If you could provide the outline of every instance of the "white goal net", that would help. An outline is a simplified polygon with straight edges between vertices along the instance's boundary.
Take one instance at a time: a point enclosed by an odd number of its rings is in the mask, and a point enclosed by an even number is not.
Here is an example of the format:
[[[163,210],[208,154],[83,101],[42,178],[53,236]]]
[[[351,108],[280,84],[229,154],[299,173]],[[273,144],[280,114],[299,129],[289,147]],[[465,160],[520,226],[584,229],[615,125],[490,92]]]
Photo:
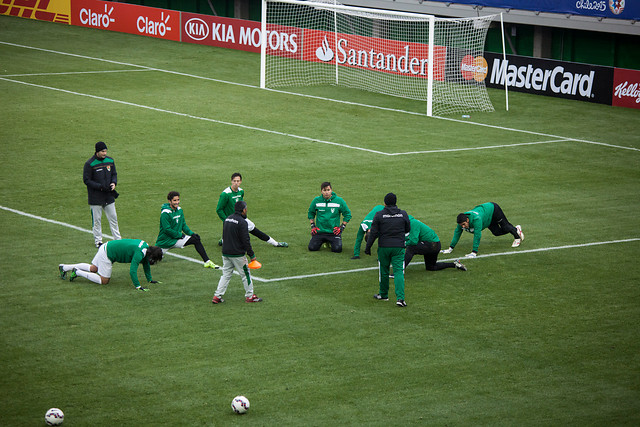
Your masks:
[[[294,0],[263,0],[262,27],[264,35],[261,58],[261,87],[272,88],[291,86],[337,85],[411,99],[425,101],[428,115],[442,115],[475,111],[494,111],[483,82],[487,71],[486,60],[482,57],[488,28],[495,15],[475,18],[447,19],[421,14],[334,5],[333,0],[306,1]]]

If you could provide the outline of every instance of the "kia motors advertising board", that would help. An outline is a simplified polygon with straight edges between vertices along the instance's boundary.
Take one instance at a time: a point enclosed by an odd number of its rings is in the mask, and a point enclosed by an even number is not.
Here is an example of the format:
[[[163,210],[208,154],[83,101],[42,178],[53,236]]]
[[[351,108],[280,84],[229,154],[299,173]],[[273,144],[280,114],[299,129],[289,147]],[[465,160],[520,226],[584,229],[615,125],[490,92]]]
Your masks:
[[[613,68],[608,67],[511,55],[507,55],[506,60],[499,54],[484,52],[488,67],[486,81],[486,87],[503,88],[506,79],[509,90],[586,101],[611,105],[613,78]]]
[[[182,41],[186,42],[253,52],[260,52],[261,35],[261,22],[245,20],[182,12]]]
[[[612,106],[618,106],[640,109],[640,71],[634,70],[616,68],[614,71],[613,93]]]
[[[180,12],[116,2],[93,0],[71,0],[71,21],[72,25],[95,28],[172,40],[180,42]]]

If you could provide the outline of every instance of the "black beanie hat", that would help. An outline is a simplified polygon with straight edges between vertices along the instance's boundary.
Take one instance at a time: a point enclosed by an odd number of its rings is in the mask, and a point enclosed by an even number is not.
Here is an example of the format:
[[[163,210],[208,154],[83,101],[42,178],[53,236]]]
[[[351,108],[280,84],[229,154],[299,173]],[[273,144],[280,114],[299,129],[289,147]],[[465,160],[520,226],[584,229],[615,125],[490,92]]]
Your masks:
[[[101,141],[100,141],[95,144],[95,151],[96,153],[103,150],[107,149],[106,143]]]
[[[238,213],[242,213],[242,212],[247,206],[246,202],[245,202],[241,200],[235,203],[235,212]]]
[[[389,193],[384,197],[384,201],[385,205],[390,206],[396,205],[396,203],[397,199],[395,194],[393,193]]]

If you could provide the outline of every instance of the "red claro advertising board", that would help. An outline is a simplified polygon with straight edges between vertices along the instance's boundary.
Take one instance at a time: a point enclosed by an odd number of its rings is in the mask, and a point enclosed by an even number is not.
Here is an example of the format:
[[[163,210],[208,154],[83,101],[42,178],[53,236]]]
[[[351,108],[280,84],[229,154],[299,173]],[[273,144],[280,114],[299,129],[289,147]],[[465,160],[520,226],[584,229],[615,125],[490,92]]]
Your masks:
[[[612,105],[630,108],[640,109],[640,71],[634,70],[615,68],[614,73]]]
[[[180,41],[180,12],[115,2],[110,2],[95,0],[71,0],[71,24],[73,25],[141,35],[169,40]]]

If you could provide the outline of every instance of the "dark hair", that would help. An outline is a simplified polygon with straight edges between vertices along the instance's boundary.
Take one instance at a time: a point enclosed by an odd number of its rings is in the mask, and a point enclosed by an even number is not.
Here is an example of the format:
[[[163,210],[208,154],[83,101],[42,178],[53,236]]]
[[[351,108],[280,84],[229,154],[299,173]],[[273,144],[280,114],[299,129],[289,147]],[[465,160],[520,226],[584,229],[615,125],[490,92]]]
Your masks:
[[[386,206],[395,206],[397,202],[397,198],[395,194],[393,193],[388,193],[384,198],[384,202]]]
[[[147,258],[150,265],[153,265],[162,260],[163,256],[163,252],[161,248],[156,246],[149,246],[147,250],[146,257]]]
[[[332,187],[330,182],[326,181],[322,183],[320,187],[321,190],[327,187]]]
[[[468,216],[464,213],[460,213],[457,217],[457,224],[460,224],[468,220]]]
[[[247,208],[247,205],[245,201],[241,200],[240,200],[236,202],[234,206],[234,211],[237,213],[242,213],[245,208]]]
[[[171,201],[173,198],[177,196],[178,198],[180,195],[180,193],[176,191],[170,191],[167,196],[167,200]]]
[[[238,172],[236,172],[231,175],[231,179],[232,181],[235,177],[239,177],[242,181],[242,175]]]

